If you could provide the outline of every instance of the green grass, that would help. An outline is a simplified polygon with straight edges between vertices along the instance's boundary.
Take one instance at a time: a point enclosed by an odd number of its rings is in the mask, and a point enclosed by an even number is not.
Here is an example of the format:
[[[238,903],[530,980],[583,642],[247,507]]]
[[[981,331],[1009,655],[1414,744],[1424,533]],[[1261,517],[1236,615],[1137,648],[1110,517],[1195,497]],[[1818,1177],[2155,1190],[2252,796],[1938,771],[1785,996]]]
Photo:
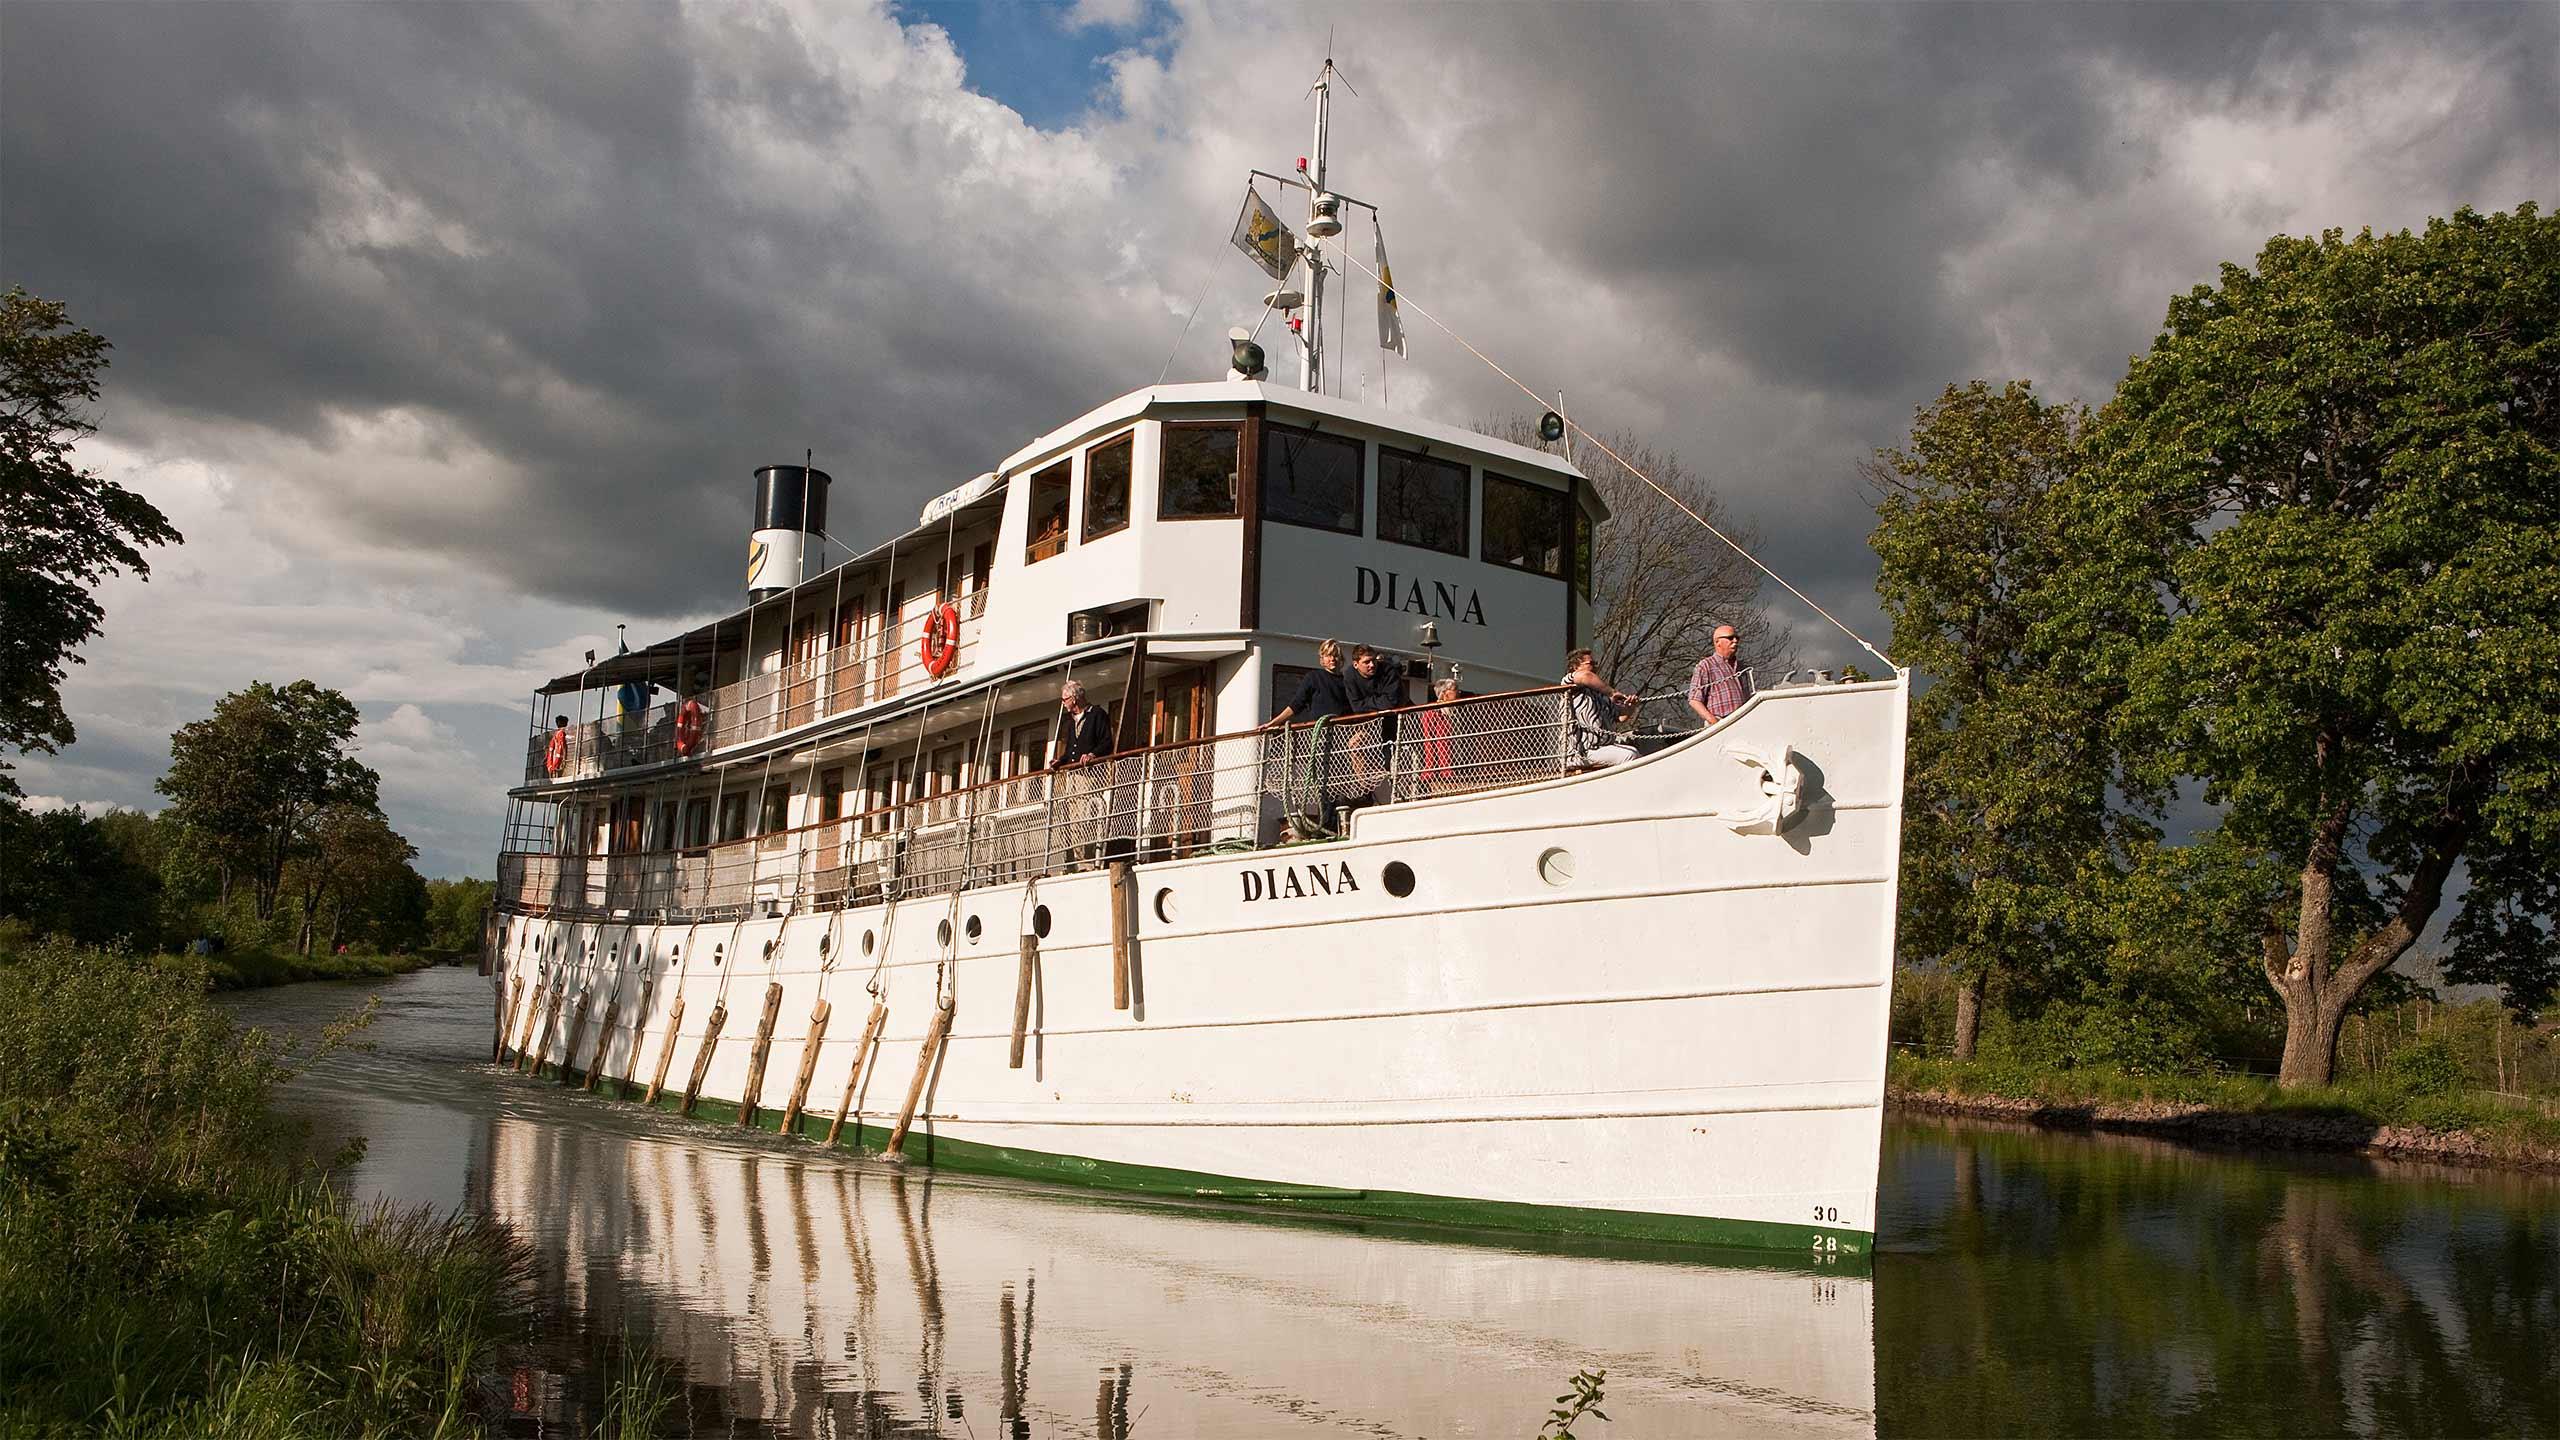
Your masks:
[[[259,947],[239,947],[202,958],[173,955],[152,956],[153,963],[165,966],[201,965],[213,990],[237,990],[263,988],[309,980],[353,980],[382,978],[411,973],[441,962],[443,957],[420,953],[339,955],[319,952],[307,957],[290,951]]]
[[[530,1262],[510,1234],[487,1221],[349,1204],[303,1154],[299,1133],[271,1108],[275,1092],[305,1060],[267,1033],[243,1028],[207,1000],[204,968],[173,957],[147,959],[46,941],[0,964],[0,1436],[88,1431],[125,1436],[443,1436],[479,1433],[477,1382],[527,1330]]]
[[[1888,1087],[1899,1093],[1927,1092],[2029,1101],[2061,1108],[2193,1105],[2229,1115],[2331,1120],[2470,1136],[2492,1151],[2515,1159],[2560,1157],[2560,1117],[2542,1107],[2513,1105],[2484,1094],[2382,1079],[2308,1089],[2282,1090],[2264,1078],[2224,1073],[2130,1075],[2107,1067],[2047,1067],[2004,1056],[1966,1061],[1896,1053],[1889,1066]]]

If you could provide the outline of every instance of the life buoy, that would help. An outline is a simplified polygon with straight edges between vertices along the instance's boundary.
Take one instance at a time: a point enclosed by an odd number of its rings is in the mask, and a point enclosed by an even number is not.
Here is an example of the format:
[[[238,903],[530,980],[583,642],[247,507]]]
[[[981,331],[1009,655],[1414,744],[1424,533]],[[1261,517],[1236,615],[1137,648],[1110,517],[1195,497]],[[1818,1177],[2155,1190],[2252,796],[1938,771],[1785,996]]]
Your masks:
[[[687,699],[678,708],[674,722],[673,738],[675,751],[681,757],[692,757],[700,748],[703,740],[705,717],[703,708],[697,700]]]
[[[919,645],[919,658],[927,673],[936,678],[947,675],[957,661],[959,616],[956,605],[946,602],[928,616]]]
[[[545,770],[549,776],[558,777],[567,762],[568,736],[565,728],[555,728],[551,734],[545,752]]]

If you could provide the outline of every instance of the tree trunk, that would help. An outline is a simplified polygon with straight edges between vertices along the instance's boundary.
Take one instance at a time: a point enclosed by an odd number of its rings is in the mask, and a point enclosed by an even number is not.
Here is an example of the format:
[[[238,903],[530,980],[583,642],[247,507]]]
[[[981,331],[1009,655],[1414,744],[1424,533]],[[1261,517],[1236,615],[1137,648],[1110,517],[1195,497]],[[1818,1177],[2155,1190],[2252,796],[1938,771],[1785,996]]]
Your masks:
[[[1969,969],[1960,973],[1958,983],[1953,1055],[1956,1060],[1970,1060],[1974,1057],[1979,1025],[1980,1009],[1986,977],[1980,969]]]
[[[2279,1086],[2287,1089],[2324,1086],[2333,1083],[2338,1039],[2347,1002],[2308,996],[2299,1006],[2288,997],[2286,1040],[2278,1078]]]

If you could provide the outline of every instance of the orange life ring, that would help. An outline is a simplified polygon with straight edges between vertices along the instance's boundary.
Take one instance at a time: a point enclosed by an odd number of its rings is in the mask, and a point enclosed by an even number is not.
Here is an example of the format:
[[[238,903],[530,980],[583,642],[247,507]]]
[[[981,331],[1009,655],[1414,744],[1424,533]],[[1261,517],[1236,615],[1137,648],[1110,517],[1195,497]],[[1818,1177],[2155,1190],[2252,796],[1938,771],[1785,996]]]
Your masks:
[[[566,728],[555,728],[552,732],[545,751],[545,770],[549,776],[558,777],[567,762],[568,737]]]
[[[703,708],[698,701],[690,698],[682,703],[675,716],[673,731],[673,744],[678,757],[692,757],[701,747],[704,731],[705,717]]]
[[[928,615],[919,645],[919,658],[925,670],[936,679],[948,674],[956,663],[958,647],[959,614],[955,605],[947,602]]]

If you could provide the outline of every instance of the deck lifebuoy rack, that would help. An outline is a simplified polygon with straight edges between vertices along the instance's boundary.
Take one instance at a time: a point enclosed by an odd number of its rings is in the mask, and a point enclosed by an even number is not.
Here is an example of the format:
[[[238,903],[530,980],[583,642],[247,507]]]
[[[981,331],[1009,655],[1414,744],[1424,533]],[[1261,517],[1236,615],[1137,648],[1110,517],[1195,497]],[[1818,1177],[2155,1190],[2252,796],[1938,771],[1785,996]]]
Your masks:
[[[564,728],[555,728],[551,734],[545,750],[544,762],[546,774],[555,778],[559,776],[566,764],[568,747],[568,731]]]
[[[946,602],[928,615],[919,644],[919,660],[928,674],[937,679],[947,675],[957,662],[959,615],[956,605]]]
[[[682,702],[676,713],[673,728],[673,741],[675,752],[679,757],[690,758],[699,752],[703,742],[706,713],[698,700],[689,698]]]

